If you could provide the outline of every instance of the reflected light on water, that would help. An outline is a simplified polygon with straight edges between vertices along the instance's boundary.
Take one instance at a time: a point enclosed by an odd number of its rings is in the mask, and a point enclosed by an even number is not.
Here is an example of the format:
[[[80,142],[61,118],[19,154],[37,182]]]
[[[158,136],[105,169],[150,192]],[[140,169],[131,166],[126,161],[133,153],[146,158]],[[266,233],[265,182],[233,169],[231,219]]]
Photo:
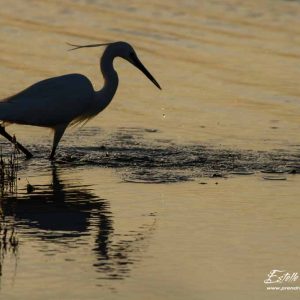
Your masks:
[[[35,185],[32,193],[28,193],[24,190],[16,196],[4,197],[0,203],[2,215],[1,222],[1,228],[7,230],[6,237],[17,231],[17,245],[11,245],[9,237],[7,244],[3,232],[1,247],[2,266],[8,252],[12,252],[17,260],[17,254],[24,244],[38,241],[38,249],[46,255],[58,255],[62,250],[66,252],[70,248],[76,248],[84,246],[93,254],[94,258],[93,268],[100,274],[98,279],[122,279],[130,273],[132,265],[138,262],[141,258],[140,253],[145,245],[145,241],[151,237],[151,233],[155,228],[155,220],[150,224],[142,224],[137,230],[122,234],[115,233],[113,215],[110,210],[109,200],[97,197],[90,186],[74,184],[60,180],[60,175],[56,166],[52,165],[51,169],[52,175],[52,184]],[[47,245],[53,243],[57,246],[55,251],[47,250]],[[0,276],[6,276],[5,271]]]

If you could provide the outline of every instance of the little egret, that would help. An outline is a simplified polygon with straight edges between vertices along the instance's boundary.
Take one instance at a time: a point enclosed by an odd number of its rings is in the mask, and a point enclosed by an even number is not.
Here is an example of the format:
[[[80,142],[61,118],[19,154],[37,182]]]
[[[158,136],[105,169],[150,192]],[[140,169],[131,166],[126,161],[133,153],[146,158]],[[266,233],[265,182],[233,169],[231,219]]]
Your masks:
[[[56,148],[66,129],[70,125],[75,125],[87,121],[95,116],[109,105],[118,87],[118,76],[113,66],[113,61],[115,57],[120,57],[128,61],[140,70],[160,89],[162,88],[141,62],[138,57],[132,46],[125,42],[113,42],[115,43],[84,45],[74,45],[70,44],[73,48],[71,50],[88,47],[106,46],[105,50],[100,61],[100,66],[104,79],[104,85],[101,90],[95,91],[89,79],[83,75],[79,74],[69,74],[57,77],[51,78],[38,82],[17,94],[0,101],[0,119],[3,123],[0,126],[0,134],[12,142],[16,143],[19,149],[24,152],[27,158],[32,157],[32,154],[5,131],[5,125],[11,123],[52,128],[54,132],[53,146],[51,152],[50,159],[54,158]]]

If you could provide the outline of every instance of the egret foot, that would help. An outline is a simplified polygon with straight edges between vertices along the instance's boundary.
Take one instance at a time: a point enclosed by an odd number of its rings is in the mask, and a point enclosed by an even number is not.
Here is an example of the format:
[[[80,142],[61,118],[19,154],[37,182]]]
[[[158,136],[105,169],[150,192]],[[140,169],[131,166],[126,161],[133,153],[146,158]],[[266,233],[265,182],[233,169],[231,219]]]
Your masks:
[[[26,155],[26,159],[29,159],[33,157],[33,156],[30,151],[29,151],[22,145],[18,142],[17,142],[16,138],[11,136],[11,135],[6,132],[5,127],[4,127],[0,125],[0,134],[16,146],[16,148],[20,150]]]

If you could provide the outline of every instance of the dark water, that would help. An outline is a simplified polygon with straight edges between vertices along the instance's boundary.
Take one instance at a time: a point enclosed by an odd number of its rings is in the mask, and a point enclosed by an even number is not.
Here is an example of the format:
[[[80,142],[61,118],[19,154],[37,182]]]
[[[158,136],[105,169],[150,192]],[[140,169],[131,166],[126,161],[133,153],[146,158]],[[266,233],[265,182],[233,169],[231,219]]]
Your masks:
[[[276,149],[272,151],[239,150],[192,143],[188,144],[179,144],[169,139],[163,139],[154,137],[160,132],[156,129],[121,128],[113,132],[106,132],[96,127],[87,127],[70,134],[66,134],[57,152],[57,157],[54,164],[63,168],[110,168],[116,170],[122,180],[130,182],[157,183],[171,183],[197,180],[204,177],[227,177],[233,174],[238,175],[250,175],[254,172],[296,174],[300,172],[300,145],[290,145],[291,150],[283,149]],[[48,165],[47,159],[50,146],[50,141],[48,145],[42,144],[33,146],[34,159],[28,162],[32,168],[36,167],[38,169]],[[3,149],[8,150],[9,145],[5,142]],[[93,139],[93,137],[104,137],[102,138]],[[86,147],[83,143],[89,143]],[[77,145],[80,141],[81,146]]]

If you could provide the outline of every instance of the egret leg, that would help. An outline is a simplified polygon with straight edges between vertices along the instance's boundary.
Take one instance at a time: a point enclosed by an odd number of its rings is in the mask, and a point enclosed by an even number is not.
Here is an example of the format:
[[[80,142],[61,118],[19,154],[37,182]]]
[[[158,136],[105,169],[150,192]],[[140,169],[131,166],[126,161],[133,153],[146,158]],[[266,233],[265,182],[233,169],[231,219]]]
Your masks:
[[[5,127],[4,127],[0,125],[0,134],[12,143],[16,145],[16,147],[20,150],[25,154],[27,159],[29,159],[33,157],[33,156],[30,151],[29,151],[22,145],[18,142],[17,141],[16,139],[6,132]]]
[[[53,160],[54,158],[56,149],[58,144],[64,133],[66,128],[67,128],[67,125],[61,125],[54,128],[55,131],[54,134],[53,146],[52,149],[50,156],[50,160]]]

